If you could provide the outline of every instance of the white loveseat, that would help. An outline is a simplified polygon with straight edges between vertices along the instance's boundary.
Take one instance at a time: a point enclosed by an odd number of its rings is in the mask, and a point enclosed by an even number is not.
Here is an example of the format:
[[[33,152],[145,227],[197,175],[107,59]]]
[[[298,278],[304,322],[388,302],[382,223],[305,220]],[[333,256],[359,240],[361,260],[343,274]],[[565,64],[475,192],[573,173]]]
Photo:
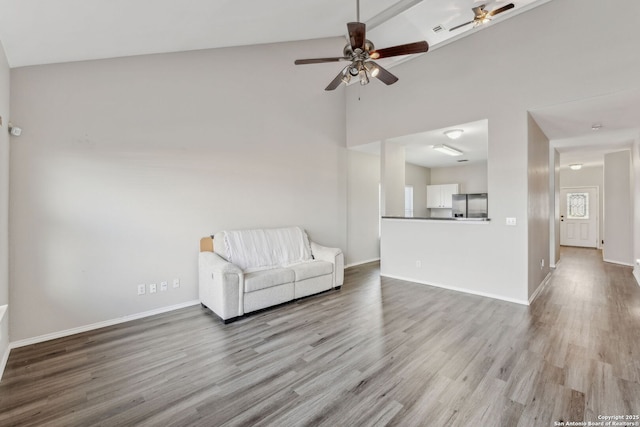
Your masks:
[[[343,283],[344,273],[344,260],[342,251],[337,248],[328,248],[310,241],[305,231],[299,227],[286,228],[221,231],[212,236],[201,239],[199,259],[199,296],[201,304],[210,309],[226,323],[233,321],[245,314],[332,289],[339,289]]]

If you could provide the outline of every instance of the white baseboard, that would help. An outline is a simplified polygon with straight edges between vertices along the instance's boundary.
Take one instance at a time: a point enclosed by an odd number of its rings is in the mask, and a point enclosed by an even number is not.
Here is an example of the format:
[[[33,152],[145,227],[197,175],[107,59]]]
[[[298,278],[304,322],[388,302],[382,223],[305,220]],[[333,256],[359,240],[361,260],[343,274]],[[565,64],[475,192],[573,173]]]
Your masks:
[[[390,278],[400,280],[446,289],[480,296],[487,297],[504,301],[528,306],[529,302],[526,300],[522,300],[514,298],[507,297],[495,294],[463,288],[433,283],[404,277],[385,274],[381,274],[381,276]]]
[[[552,275],[552,271],[550,271],[546,276],[541,283],[534,292],[529,298],[529,305],[531,305],[535,299],[536,299],[543,289],[549,282]]]
[[[56,332],[17,341],[9,343],[9,349],[12,349],[43,342],[76,334],[114,325],[151,316],[168,312],[199,304],[200,300],[195,300],[160,308],[144,312],[104,321],[66,330]]]
[[[611,260],[603,258],[603,261],[609,263],[626,266],[633,267],[635,266],[631,263],[628,263],[619,261]]]
[[[374,262],[380,261],[380,258],[373,258],[375,259],[363,260],[365,261],[360,261],[346,265],[345,268],[348,268],[357,266],[369,263]]]

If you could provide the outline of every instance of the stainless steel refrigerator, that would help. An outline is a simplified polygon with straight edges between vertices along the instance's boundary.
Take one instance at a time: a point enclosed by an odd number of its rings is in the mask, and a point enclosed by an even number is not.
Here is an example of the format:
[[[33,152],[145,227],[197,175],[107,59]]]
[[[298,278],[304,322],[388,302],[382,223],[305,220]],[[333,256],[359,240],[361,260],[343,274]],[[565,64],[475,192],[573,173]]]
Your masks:
[[[474,193],[472,194],[454,194],[452,197],[452,217],[457,218],[488,218],[488,193]]]

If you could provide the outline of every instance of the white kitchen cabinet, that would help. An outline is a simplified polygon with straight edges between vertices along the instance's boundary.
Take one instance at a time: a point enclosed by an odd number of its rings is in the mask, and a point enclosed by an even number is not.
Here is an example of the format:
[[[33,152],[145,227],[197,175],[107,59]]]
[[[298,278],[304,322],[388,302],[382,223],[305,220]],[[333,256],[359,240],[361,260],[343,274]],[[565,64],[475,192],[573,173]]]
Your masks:
[[[459,184],[440,184],[438,185],[427,185],[427,208],[439,208],[452,209],[452,194],[458,194],[459,190]]]

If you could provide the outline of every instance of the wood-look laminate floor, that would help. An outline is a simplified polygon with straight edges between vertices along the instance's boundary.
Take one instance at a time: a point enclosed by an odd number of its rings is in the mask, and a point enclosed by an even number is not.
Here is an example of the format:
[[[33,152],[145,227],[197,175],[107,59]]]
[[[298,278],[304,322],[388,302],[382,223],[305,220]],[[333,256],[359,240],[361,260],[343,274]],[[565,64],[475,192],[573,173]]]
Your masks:
[[[632,277],[631,268],[602,263],[599,250],[563,248],[561,261],[550,282],[531,307],[380,277],[377,263],[348,269],[342,290],[302,300],[225,325],[198,306],[40,344],[12,350],[0,390],[0,426],[185,426],[381,426],[551,426],[560,421],[597,421],[599,415],[640,415],[640,289]]]

